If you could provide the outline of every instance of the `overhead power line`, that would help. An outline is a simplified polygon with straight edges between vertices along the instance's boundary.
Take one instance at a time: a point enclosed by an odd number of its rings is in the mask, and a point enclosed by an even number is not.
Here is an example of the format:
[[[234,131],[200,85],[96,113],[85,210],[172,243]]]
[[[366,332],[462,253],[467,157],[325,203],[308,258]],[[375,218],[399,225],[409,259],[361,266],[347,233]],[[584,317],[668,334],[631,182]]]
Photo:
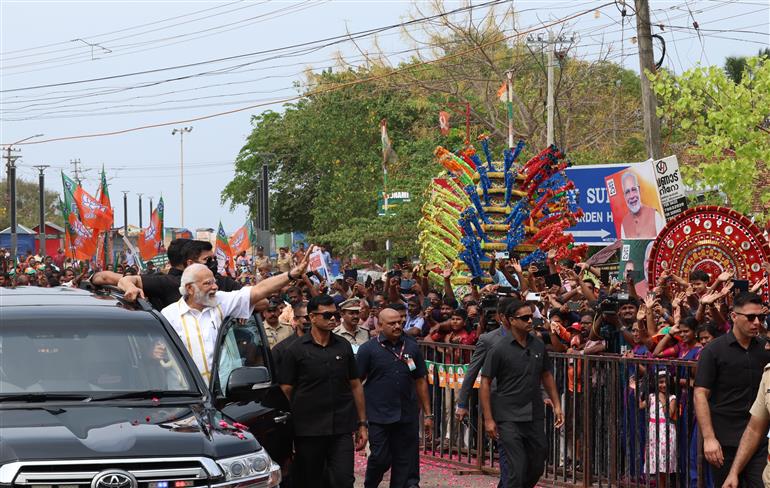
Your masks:
[[[0,90],[0,93],[7,93],[38,89],[72,85],[124,78],[193,67],[251,57],[263,54],[279,53],[286,50],[312,46],[322,43],[332,43],[320,47],[325,47],[352,39],[410,25],[432,19],[443,17],[472,9],[476,9],[501,3],[506,0],[491,0],[484,3],[463,7],[432,16],[362,31],[356,33],[333,36],[318,40],[303,42],[281,47],[257,51],[185,64],[152,69],[87,79],[15,88]]]
[[[182,120],[165,122],[112,131],[72,136],[67,136],[45,139],[34,143],[43,143],[66,140],[100,137],[123,134],[151,128],[164,127],[177,124],[185,124],[254,109],[262,106],[286,103],[306,97],[306,93],[281,99],[237,108],[229,110]],[[435,59],[401,67],[385,73],[315,90],[311,95],[318,95],[342,89],[351,86],[387,78],[410,70],[420,66],[433,64],[443,60],[452,59],[467,55],[490,45],[500,42],[499,38],[472,48],[454,53]],[[502,37],[505,41],[557,25],[593,12],[597,10],[614,4],[614,2],[608,2],[595,7],[572,14],[542,25],[521,31],[513,35]]]

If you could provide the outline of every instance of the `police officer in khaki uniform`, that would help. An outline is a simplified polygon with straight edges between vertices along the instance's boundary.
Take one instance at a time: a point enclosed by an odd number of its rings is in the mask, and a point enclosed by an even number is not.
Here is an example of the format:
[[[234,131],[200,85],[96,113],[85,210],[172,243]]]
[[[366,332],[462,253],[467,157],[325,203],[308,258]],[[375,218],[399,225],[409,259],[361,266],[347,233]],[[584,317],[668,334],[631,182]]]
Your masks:
[[[342,302],[339,307],[341,311],[342,323],[333,330],[333,333],[346,339],[351,345],[355,354],[360,346],[369,341],[370,337],[368,331],[360,327],[360,299],[356,298],[352,298]]]
[[[770,364],[765,366],[756,398],[750,410],[751,417],[742,436],[735,459],[730,469],[728,476],[723,484],[723,488],[764,487],[770,486],[770,453],[761,479],[749,479],[748,472],[745,467],[755,456],[756,451],[762,442],[767,437],[770,426]]]

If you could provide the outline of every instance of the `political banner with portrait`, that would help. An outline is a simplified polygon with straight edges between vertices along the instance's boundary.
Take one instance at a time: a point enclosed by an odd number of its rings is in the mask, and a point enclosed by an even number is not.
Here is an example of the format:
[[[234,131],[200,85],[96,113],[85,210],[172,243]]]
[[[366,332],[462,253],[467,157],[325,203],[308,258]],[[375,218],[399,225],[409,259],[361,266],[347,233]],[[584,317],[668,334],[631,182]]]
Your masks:
[[[616,232],[620,239],[654,239],[665,225],[665,219],[653,166],[648,162],[631,165],[626,169],[617,172],[605,177],[605,181]]]

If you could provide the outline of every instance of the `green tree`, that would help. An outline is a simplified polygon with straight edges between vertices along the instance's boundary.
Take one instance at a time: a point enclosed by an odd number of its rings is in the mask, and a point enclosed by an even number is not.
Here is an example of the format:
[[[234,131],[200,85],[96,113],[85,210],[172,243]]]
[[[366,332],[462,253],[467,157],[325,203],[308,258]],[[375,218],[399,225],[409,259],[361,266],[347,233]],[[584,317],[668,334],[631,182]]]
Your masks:
[[[687,153],[697,158],[699,164],[682,168],[686,182],[692,186],[703,185],[718,187],[729,199],[732,207],[743,213],[750,213],[758,198],[764,203],[770,202],[770,192],[764,190],[766,182],[760,181],[760,174],[770,160],[770,59],[765,56],[746,59],[746,68],[740,82],[736,83],[721,69],[715,66],[694,68],[677,77],[661,70],[654,79],[653,87],[661,102],[657,115],[681,133],[679,137],[686,140],[684,148]]]
[[[17,223],[31,228],[39,224],[39,189],[37,181],[33,183],[19,179],[16,186],[17,198]],[[46,213],[46,221],[52,222],[61,226],[63,223],[58,207],[59,194],[48,190],[45,191]],[[7,179],[0,182],[0,195],[2,195],[2,206],[0,206],[0,230],[10,227],[9,205],[7,185]]]

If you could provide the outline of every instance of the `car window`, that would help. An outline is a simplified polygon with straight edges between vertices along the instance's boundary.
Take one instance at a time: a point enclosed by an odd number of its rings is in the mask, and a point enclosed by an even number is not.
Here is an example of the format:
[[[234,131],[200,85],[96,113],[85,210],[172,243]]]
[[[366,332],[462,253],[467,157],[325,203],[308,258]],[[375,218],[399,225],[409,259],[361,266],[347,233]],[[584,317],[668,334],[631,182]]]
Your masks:
[[[225,390],[230,373],[236,368],[243,367],[268,366],[265,347],[259,329],[259,324],[252,316],[249,320],[237,319],[231,319],[227,324],[227,329],[222,350],[219,357],[219,378],[221,389]]]
[[[3,353],[0,363],[0,389],[3,393],[48,392],[86,392],[107,391],[124,392],[149,390],[172,391],[189,391],[194,384],[181,359],[161,324],[151,321],[112,321],[107,324],[91,321],[86,323],[70,320],[61,320],[54,324],[46,324],[37,319],[6,321],[0,329],[0,349]]]

